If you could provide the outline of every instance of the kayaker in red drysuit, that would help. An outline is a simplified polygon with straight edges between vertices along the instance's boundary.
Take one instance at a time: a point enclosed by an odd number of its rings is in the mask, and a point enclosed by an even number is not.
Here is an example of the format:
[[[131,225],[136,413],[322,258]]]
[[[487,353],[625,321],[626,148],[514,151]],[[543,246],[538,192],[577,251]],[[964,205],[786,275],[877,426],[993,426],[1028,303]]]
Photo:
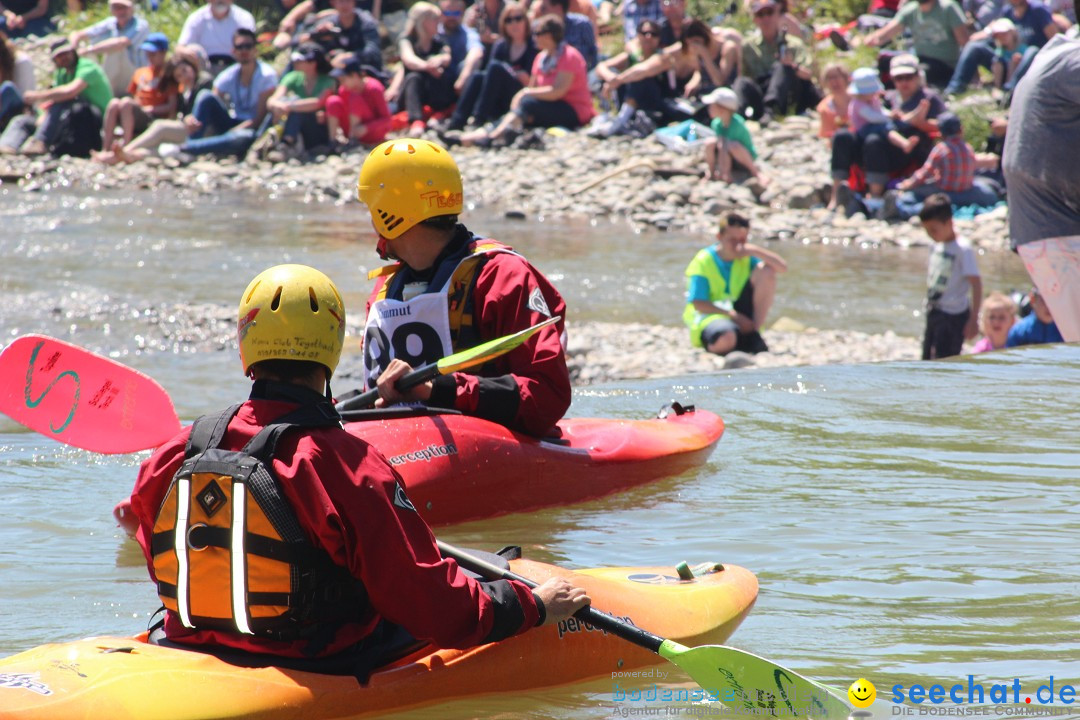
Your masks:
[[[564,580],[550,580],[534,590],[514,581],[479,582],[466,576],[454,561],[441,558],[430,530],[407,498],[399,475],[377,450],[344,430],[330,399],[329,380],[338,363],[345,329],[345,310],[337,289],[323,273],[300,265],[283,265],[263,272],[248,286],[239,309],[238,333],[242,365],[254,383],[249,400],[218,415],[205,417],[157,450],[142,466],[132,496],[132,509],[139,521],[137,536],[166,611],[160,643],[202,647],[238,664],[273,665],[363,677],[416,638],[444,647],[463,648],[503,639],[565,618],[589,602],[584,590]]]
[[[455,162],[444,148],[425,139],[402,139],[385,142],[372,150],[360,170],[357,197],[369,207],[381,257],[397,259],[398,263],[370,274],[377,282],[368,302],[364,349],[366,387],[378,387],[381,405],[404,401],[421,402],[429,406],[459,410],[535,436],[549,435],[571,402],[570,380],[565,358],[564,301],[552,284],[520,255],[504,244],[475,236],[457,220],[463,208],[462,180]],[[410,370],[469,347],[523,330],[553,316],[561,318],[553,327],[544,328],[521,346],[473,371],[447,374],[400,394],[393,384]]]

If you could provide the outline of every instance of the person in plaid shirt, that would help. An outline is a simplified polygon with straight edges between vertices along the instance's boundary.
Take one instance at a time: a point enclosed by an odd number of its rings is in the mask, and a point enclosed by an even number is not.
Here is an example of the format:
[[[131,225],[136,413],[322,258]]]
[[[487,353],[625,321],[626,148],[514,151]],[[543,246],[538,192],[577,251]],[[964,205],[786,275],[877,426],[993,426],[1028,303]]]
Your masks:
[[[976,205],[981,206],[994,206],[1000,198],[990,186],[982,184],[976,176],[976,161],[974,151],[964,139],[962,123],[956,115],[946,111],[938,117],[938,126],[942,139],[933,148],[924,164],[897,186],[897,190],[890,190],[885,193],[881,215],[882,219],[907,219],[919,213],[926,198],[937,193],[945,193],[956,206]]]

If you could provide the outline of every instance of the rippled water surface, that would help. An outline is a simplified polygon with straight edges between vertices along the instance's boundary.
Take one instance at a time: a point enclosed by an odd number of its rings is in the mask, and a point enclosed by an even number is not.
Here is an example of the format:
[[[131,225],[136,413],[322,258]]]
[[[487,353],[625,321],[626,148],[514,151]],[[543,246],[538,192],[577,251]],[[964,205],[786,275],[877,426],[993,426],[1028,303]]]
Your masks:
[[[1080,395],[1080,346],[1027,349],[945,362],[778,369],[629,382],[577,390],[571,415],[641,417],[674,397],[723,414],[728,430],[707,464],[682,476],[598,501],[444,529],[443,538],[480,548],[520,543],[531,556],[576,566],[669,564],[715,560],[747,566],[760,577],[760,599],[730,643],[841,687],[864,675],[879,685],[962,681],[969,673],[987,683],[1017,677],[1033,687],[1053,675],[1059,683],[1080,678],[1080,604],[1074,551],[1080,528],[1077,399]],[[208,207],[193,207],[186,199],[27,197],[0,191],[0,331],[5,339],[25,332],[76,333],[75,342],[112,352],[162,382],[186,420],[232,401],[246,386],[232,352],[137,354],[138,308],[165,303],[233,304],[239,290],[259,268],[284,260],[302,261],[329,269],[356,308],[368,290],[365,274],[375,263],[362,211],[224,196]],[[138,549],[114,527],[109,510],[130,488],[141,456],[104,457],[61,446],[0,419],[0,656],[51,640],[140,631],[157,603]],[[702,238],[636,234],[619,224],[512,224],[477,213],[497,235],[520,247],[560,284],[576,318],[677,323],[682,268]],[[774,244],[793,265],[777,304],[778,312],[819,326],[917,334],[926,251]],[[459,703],[427,713],[432,717],[610,717],[609,684],[596,682],[583,686]],[[1020,287],[1024,273],[1011,255],[981,257],[987,287]]]

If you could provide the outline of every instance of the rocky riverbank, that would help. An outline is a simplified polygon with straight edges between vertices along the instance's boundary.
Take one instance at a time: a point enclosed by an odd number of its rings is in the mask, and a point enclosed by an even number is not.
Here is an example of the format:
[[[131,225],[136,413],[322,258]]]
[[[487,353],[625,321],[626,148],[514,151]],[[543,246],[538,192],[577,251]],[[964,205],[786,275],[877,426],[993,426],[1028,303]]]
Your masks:
[[[887,223],[857,215],[850,219],[823,209],[829,190],[827,147],[816,135],[816,118],[794,117],[754,131],[762,168],[772,181],[766,188],[754,182],[727,184],[701,181],[698,173],[703,165],[699,150],[672,151],[655,140],[618,137],[599,141],[579,133],[544,134],[542,149],[498,149],[456,148],[454,154],[465,177],[466,201],[470,208],[484,206],[528,221],[539,217],[582,216],[597,220],[623,220],[634,226],[709,235],[719,213],[734,209],[752,217],[754,236],[782,241],[906,246],[930,244],[918,223]],[[319,156],[276,164],[262,162],[250,164],[231,158],[151,158],[143,163],[110,167],[88,160],[0,156],[0,192],[10,185],[25,193],[81,193],[151,191],[168,198],[209,196],[237,190],[271,198],[289,196],[313,204],[355,203],[355,179],[366,152],[360,149],[341,155]],[[593,324],[571,326],[569,355],[575,379],[580,385],[618,379],[712,371],[747,365],[768,366],[913,359],[919,355],[915,338],[787,327],[783,324],[764,333],[772,352],[754,357],[717,358],[689,347],[682,327]],[[143,338],[149,349],[156,345],[232,346],[230,320],[227,312],[207,328],[197,328],[202,308],[178,308],[160,315],[173,321],[157,323]],[[958,230],[987,251],[1008,247],[1004,207],[970,220],[958,220]],[[650,351],[628,353],[627,346]]]

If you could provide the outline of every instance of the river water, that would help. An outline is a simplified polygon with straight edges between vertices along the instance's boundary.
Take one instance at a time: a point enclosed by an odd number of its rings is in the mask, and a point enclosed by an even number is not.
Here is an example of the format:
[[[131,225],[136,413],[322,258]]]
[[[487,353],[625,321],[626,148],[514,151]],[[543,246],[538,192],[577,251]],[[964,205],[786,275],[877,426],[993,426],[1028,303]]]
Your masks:
[[[529,556],[579,567],[714,561],[743,565],[758,574],[762,589],[755,608],[729,642],[841,688],[864,675],[883,689],[898,683],[1021,682],[1032,689],[1054,676],[1058,685],[1080,679],[1080,575],[1072,556],[1080,526],[1076,399],[1080,394],[1080,347],[1058,345],[941,362],[769,369],[618,383],[577,389],[571,415],[643,417],[674,397],[722,414],[728,429],[708,463],[683,476],[582,505],[446,528],[439,534],[452,543],[487,548],[521,544]],[[3,339],[39,331],[112,353],[165,385],[184,421],[227,404],[246,390],[233,352],[139,352],[147,329],[138,309],[168,303],[233,305],[253,273],[277,262],[302,261],[330,271],[353,308],[363,307],[367,270],[376,265],[364,214],[355,204],[322,208],[285,199],[266,203],[241,195],[196,202],[187,197],[24,195],[0,188],[0,331]],[[109,510],[129,490],[142,455],[107,457],[67,448],[0,419],[0,656],[56,639],[139,632],[157,603],[137,547],[114,526]],[[684,263],[707,238],[637,234],[620,224],[577,222],[512,223],[478,210],[472,222],[525,251],[564,290],[574,319],[678,323]],[[793,266],[781,285],[775,312],[821,327],[918,335],[927,250],[788,244],[772,244]],[[610,681],[519,696],[484,698],[427,711],[429,717],[610,718]],[[980,256],[986,288],[1022,288],[1026,276],[1013,255]]]

